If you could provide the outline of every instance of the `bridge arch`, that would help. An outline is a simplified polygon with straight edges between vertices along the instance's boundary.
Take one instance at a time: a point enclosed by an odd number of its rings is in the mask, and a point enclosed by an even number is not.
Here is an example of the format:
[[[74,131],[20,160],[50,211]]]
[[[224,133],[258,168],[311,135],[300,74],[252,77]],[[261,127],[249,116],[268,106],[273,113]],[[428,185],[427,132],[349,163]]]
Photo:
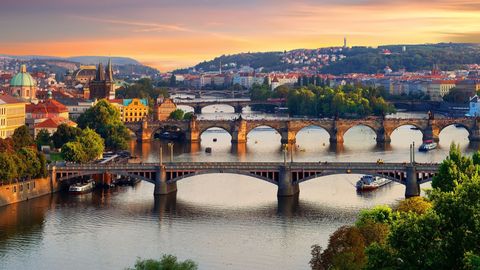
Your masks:
[[[403,123],[399,125],[394,127],[392,130],[385,130],[386,133],[389,138],[391,138],[394,133],[399,132],[399,129],[405,127],[415,128],[414,132],[418,132],[421,134],[421,138],[423,138],[424,134],[424,132],[421,127],[421,126],[414,123]],[[408,143],[409,144],[411,143],[411,139]]]
[[[226,103],[220,103],[222,102],[214,104],[209,104],[202,106],[201,105],[201,110],[203,114],[206,108],[210,108],[218,106],[225,106],[229,107],[230,111],[219,111],[217,112],[234,113],[236,109],[234,105]]]
[[[335,136],[334,135],[330,129],[321,125],[315,124],[312,123],[304,126],[296,131],[295,134],[296,139],[298,140],[298,136],[304,133],[309,129],[312,128],[316,128],[322,132],[322,133],[324,132],[328,134],[327,142],[328,141]]]
[[[255,129],[262,128],[269,128],[274,130],[275,131],[279,134],[281,134],[281,130],[277,126],[269,124],[270,123],[248,123],[246,133],[248,137],[249,133]]]
[[[218,125],[212,124],[214,125],[210,125],[202,127],[199,132],[199,137],[201,137],[204,133],[205,132],[209,130],[216,129],[220,129],[226,132],[233,138],[232,132],[230,127],[222,126],[223,125]]]
[[[246,171],[240,170],[227,170],[229,171],[215,169],[211,169],[209,170],[203,170],[194,172],[180,176],[170,179],[168,179],[166,183],[168,184],[175,183],[179,181],[184,179],[189,178],[196,176],[210,174],[231,174],[247,176],[261,180],[267,182],[271,184],[278,185],[273,179],[270,179],[268,173],[264,176]]]

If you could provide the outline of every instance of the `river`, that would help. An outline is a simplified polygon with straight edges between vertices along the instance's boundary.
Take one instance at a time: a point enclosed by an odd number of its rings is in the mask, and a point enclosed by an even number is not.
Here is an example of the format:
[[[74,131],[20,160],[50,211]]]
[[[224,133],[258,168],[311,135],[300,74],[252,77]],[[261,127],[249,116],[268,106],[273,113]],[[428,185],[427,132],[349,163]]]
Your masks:
[[[372,193],[357,194],[353,186],[359,175],[327,176],[300,184],[300,198],[277,200],[275,186],[257,179],[232,174],[214,174],[191,177],[179,182],[177,195],[154,199],[152,184],[142,182],[135,187],[118,187],[79,196],[56,194],[0,208],[0,269],[122,269],[133,265],[137,257],[158,258],[165,253],[177,255],[179,259],[192,259],[199,264],[200,269],[308,269],[310,246],[314,244],[326,245],[330,234],[340,226],[353,223],[359,210],[380,204],[394,205],[404,197],[404,186],[393,183]],[[328,134],[320,128],[307,128],[298,133],[294,161],[375,161],[380,158],[386,161],[407,161],[409,157],[409,144],[414,141],[418,146],[421,142],[421,132],[406,126],[398,129],[392,134],[392,143],[387,146],[378,146],[375,141],[375,133],[366,127],[356,127],[347,132],[343,146],[331,147],[328,141]],[[175,144],[174,159],[189,161],[278,161],[283,160],[280,144],[280,135],[270,128],[260,128],[252,131],[245,146],[231,147],[229,134],[217,128],[205,132],[199,145]],[[466,130],[450,126],[440,133],[439,149],[428,153],[416,153],[417,162],[438,162],[445,158],[451,141],[457,142],[465,153],[473,153],[479,146],[469,143]],[[167,144],[156,141],[142,144],[131,142],[131,151],[145,162],[157,162],[160,145],[164,148],[164,160],[168,159]],[[228,107],[218,112],[204,117],[227,117]],[[205,147],[212,147],[212,154],[205,153]],[[220,109],[213,107],[211,113]],[[428,188],[428,183],[421,188]]]

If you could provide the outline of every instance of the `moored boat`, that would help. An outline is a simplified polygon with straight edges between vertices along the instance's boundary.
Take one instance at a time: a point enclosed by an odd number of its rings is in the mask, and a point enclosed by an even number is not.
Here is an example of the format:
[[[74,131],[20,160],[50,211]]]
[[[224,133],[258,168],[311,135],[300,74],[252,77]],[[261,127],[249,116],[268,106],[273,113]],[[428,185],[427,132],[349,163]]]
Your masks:
[[[419,151],[426,152],[435,149],[437,147],[437,143],[436,143],[431,140],[427,140],[422,143],[423,144],[419,147]]]
[[[95,185],[95,183],[93,179],[91,179],[86,182],[81,182],[70,185],[69,190],[70,193],[75,194],[82,194],[90,192],[94,189]]]
[[[356,182],[356,187],[357,191],[365,191],[374,190],[391,182],[391,180],[370,175],[364,175],[366,176],[362,176],[360,180]]]

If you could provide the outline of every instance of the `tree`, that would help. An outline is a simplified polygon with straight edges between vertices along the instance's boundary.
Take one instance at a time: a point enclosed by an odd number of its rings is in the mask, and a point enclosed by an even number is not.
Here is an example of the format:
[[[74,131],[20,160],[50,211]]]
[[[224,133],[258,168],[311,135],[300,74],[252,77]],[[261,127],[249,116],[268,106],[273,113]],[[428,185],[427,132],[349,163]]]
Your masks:
[[[42,129],[42,131],[41,129],[37,135],[36,140],[37,149],[38,148],[40,150],[42,146],[50,146],[52,143],[51,137],[49,133],[46,129]]]
[[[387,206],[383,205],[379,205],[381,206],[375,206],[374,208],[370,209],[363,210],[361,211],[357,220],[356,225],[360,227],[361,226],[368,223],[369,222],[378,223],[389,224],[392,222],[393,218],[393,212],[391,208]]]
[[[169,119],[178,120],[183,120],[184,116],[184,111],[180,109],[176,109],[176,110],[170,113],[169,118]]]
[[[100,135],[98,134],[94,131],[91,129],[87,128],[82,131],[82,133],[79,137],[78,136],[76,141],[82,145],[86,158],[87,161],[92,161],[100,157],[104,151],[104,142]]]
[[[194,115],[194,113],[192,112],[188,112],[184,114],[183,119],[186,120],[191,120]]]
[[[178,261],[177,257],[170,255],[163,255],[160,260],[146,259],[137,259],[134,268],[129,268],[129,270],[194,270],[199,269],[197,265],[193,260]]]
[[[253,84],[252,88],[250,91],[250,96],[251,100],[256,101],[264,101],[271,97],[272,92],[269,87],[268,85],[262,84]]]
[[[432,203],[427,200],[423,197],[418,196],[416,197],[408,198],[404,200],[402,200],[397,208],[397,211],[403,213],[407,213],[411,212],[420,215],[424,214],[432,208]]]
[[[87,156],[85,152],[84,153],[84,148],[79,142],[75,141],[73,142],[69,142],[63,145],[61,149],[61,153],[64,160],[67,161],[80,163],[87,162]]]
[[[22,176],[30,179],[42,175],[42,165],[37,155],[36,151],[31,149],[32,148],[22,147],[18,152],[19,157],[23,162],[23,164],[25,168],[24,173],[23,171]]]
[[[62,124],[58,126],[56,131],[51,137],[53,143],[55,148],[60,149],[65,143],[73,141],[81,134],[81,129],[80,129],[76,127],[72,127],[66,124]]]
[[[80,128],[84,129],[88,127],[92,129],[102,137],[105,141],[105,147],[114,150],[121,150],[126,149],[127,143],[130,139],[130,134],[120,118],[120,114],[118,110],[106,100],[102,99],[94,106],[85,111],[78,119],[78,124]]]
[[[0,171],[0,181],[6,183],[10,180],[15,178],[18,177],[16,164],[11,155],[4,152],[0,152],[0,168],[2,168]]]
[[[34,145],[34,141],[31,135],[30,134],[27,126],[23,125],[15,130],[12,136],[13,144],[14,142],[14,147],[15,149],[19,149],[26,146],[30,146]]]

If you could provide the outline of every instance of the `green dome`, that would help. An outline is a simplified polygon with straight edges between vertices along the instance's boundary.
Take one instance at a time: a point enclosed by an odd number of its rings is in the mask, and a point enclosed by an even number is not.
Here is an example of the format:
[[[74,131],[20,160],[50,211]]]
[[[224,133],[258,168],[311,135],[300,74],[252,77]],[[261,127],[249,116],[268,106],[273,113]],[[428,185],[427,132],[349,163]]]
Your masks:
[[[10,82],[10,86],[15,87],[32,87],[36,85],[36,82],[32,76],[27,72],[26,71],[26,67],[27,66],[23,65],[21,67],[20,73],[16,74],[11,80]]]

